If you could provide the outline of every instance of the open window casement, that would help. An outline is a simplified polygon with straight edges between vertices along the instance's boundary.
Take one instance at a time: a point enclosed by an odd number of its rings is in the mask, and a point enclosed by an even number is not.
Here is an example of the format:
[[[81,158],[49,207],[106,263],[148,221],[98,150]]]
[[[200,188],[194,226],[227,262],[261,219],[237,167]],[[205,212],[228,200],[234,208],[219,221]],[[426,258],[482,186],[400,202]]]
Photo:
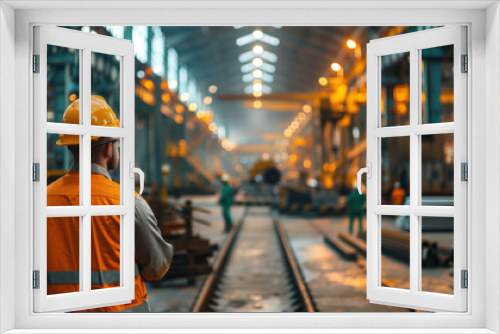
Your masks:
[[[134,297],[135,257],[134,248],[134,219],[135,213],[134,180],[134,47],[130,41],[54,27],[40,26],[34,28],[33,86],[34,96],[34,182],[34,244],[33,292],[35,312],[63,312],[129,303]],[[119,180],[120,188],[120,205],[91,205],[91,138],[107,137],[120,144]],[[66,146],[59,145],[64,136],[76,142],[79,147],[79,162],[75,161],[70,165],[79,169],[79,187],[76,201],[80,205],[70,204],[55,206],[47,206],[47,171],[54,162],[72,159]],[[119,250],[120,262],[119,270],[91,272],[91,256],[100,249],[91,247],[93,235],[93,216],[119,216],[119,227],[116,233],[121,241],[113,246]],[[114,111],[119,117],[120,127],[91,126],[91,95],[107,91],[96,86],[103,83],[92,82],[92,71],[109,72],[117,87],[114,96]],[[48,220],[63,217],[75,226],[78,244],[60,244],[51,249],[54,239],[48,226]],[[57,263],[58,252],[74,252],[76,259],[73,270],[48,270],[48,256],[55,256],[53,263]],[[80,99],[80,114],[71,122],[62,122],[60,115],[74,99]],[[72,285],[73,291],[61,293],[49,293],[48,289],[51,279],[54,283]],[[79,81],[71,83],[72,92],[63,90],[64,85],[57,85],[63,80],[68,80],[70,71],[76,72]],[[116,62],[116,68],[105,69],[99,61],[99,57],[112,57]],[[92,284],[104,284],[113,280],[114,287],[92,290]],[[63,66],[67,72],[67,77],[53,75],[56,66]],[[55,107],[62,111],[54,118]],[[52,97],[48,99],[49,89]],[[59,97],[55,102],[53,96]]]
[[[450,26],[369,41],[367,48],[367,153],[368,171],[367,184],[367,298],[373,303],[424,310],[465,312],[467,292],[463,278],[467,273],[466,235],[467,213],[467,139],[466,126],[467,92],[467,70],[466,27]],[[423,284],[423,265],[428,249],[423,245],[422,226],[434,223],[445,218],[453,222],[453,286],[450,293],[439,293]],[[409,286],[392,286],[384,280],[387,268],[384,264],[382,228],[386,216],[402,218],[409,220]],[[424,170],[429,164],[422,156],[429,157],[428,143],[437,138],[446,144],[440,148],[446,150],[449,168],[447,172],[454,199],[447,204],[439,201],[433,203],[422,196]],[[392,176],[392,180],[408,179],[409,197],[400,205],[392,205],[381,195],[394,185],[388,183],[395,170],[398,174]],[[406,83],[394,86],[388,84],[389,80],[386,67],[396,63],[399,57],[408,66],[394,70],[399,77],[404,70],[408,74]],[[448,97],[448,108],[452,107],[446,118],[440,113],[444,110],[430,110],[428,102],[432,98],[437,99],[438,104]],[[435,84],[432,88],[426,75],[433,65],[437,75],[447,75],[447,85]],[[400,161],[388,161],[396,166],[388,166],[387,158],[392,149],[408,157],[407,164]],[[449,61],[447,68],[438,62],[444,57]],[[393,104],[403,103],[403,106],[387,106],[389,99]],[[439,175],[430,164],[432,173]],[[439,55],[433,63],[432,55]],[[392,107],[393,115],[387,115]],[[442,50],[448,50],[444,56]]]

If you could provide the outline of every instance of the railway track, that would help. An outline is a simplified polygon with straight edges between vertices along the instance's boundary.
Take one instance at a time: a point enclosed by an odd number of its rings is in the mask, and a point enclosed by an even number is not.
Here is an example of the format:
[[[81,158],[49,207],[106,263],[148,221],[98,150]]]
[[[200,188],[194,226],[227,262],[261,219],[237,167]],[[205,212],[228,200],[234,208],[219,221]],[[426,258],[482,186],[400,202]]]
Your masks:
[[[270,208],[262,207],[246,207],[243,214],[229,234],[214,265],[213,272],[208,276],[193,305],[192,312],[315,312],[316,308],[308,288],[302,277],[299,266],[296,260],[287,238],[286,233],[279,220]]]

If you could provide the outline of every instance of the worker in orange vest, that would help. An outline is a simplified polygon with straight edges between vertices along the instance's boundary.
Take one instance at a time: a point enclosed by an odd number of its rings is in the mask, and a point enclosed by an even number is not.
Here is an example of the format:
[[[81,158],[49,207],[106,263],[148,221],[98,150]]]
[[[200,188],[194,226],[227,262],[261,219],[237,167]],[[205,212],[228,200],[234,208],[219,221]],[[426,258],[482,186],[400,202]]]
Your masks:
[[[97,308],[85,311],[100,312],[151,312],[144,281],[156,281],[162,278],[172,264],[173,248],[163,240],[154,215],[146,201],[136,193],[135,212],[135,259],[136,263],[135,284],[135,297],[130,304],[117,305]],[[55,217],[47,219],[47,291],[49,295],[79,291],[79,281],[80,221],[79,217]],[[92,216],[91,233],[91,288],[95,290],[120,286],[120,215],[114,216]],[[112,181],[108,171],[116,169],[119,164],[119,139],[92,136],[91,141],[91,205],[120,205],[120,185]],[[75,162],[68,173],[47,187],[47,206],[80,206],[79,143],[79,135],[61,135],[56,144],[60,146],[66,146],[73,155]],[[91,96],[91,125],[97,126],[120,127],[119,121],[105,99],[99,96]],[[76,100],[68,107],[63,116],[62,123],[79,124],[80,101]]]
[[[404,203],[405,195],[405,191],[404,189],[400,187],[400,182],[395,182],[394,187],[394,188],[391,194],[393,205],[403,205]]]

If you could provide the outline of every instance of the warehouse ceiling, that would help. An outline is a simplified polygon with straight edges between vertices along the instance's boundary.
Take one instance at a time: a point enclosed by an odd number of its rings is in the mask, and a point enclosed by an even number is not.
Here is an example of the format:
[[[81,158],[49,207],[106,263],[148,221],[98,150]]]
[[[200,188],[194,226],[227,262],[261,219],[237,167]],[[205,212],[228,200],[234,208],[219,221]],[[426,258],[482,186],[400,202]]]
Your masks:
[[[179,55],[179,63],[187,65],[190,76],[194,76],[202,93],[208,95],[208,87],[215,84],[218,88],[213,105],[216,122],[226,128],[226,135],[238,145],[275,142],[277,137],[271,134],[283,134],[283,130],[301,110],[303,104],[311,101],[286,100],[267,102],[264,98],[262,108],[254,109],[252,101],[238,99],[232,100],[221,100],[216,97],[246,94],[252,97],[253,71],[252,58],[254,58],[253,49],[256,45],[262,46],[263,74],[261,78],[264,96],[277,93],[310,93],[319,91],[318,78],[333,75],[330,66],[332,62],[339,62],[348,70],[354,59],[354,52],[346,47],[346,41],[351,37],[364,47],[367,41],[369,27],[312,27],[284,26],[282,27],[162,27],[167,47],[173,47]],[[262,37],[255,39],[252,34],[257,30],[262,32]]]

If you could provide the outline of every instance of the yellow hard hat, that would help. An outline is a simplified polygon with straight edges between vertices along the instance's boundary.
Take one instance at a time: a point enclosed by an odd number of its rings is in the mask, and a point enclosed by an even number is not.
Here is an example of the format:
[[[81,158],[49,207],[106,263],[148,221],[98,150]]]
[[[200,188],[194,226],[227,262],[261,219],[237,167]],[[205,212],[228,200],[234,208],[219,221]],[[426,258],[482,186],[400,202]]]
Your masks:
[[[91,125],[98,126],[119,127],[120,123],[114,112],[103,97],[96,95],[91,95]],[[79,124],[80,100],[76,100],[70,104],[63,115],[62,123],[71,124]],[[79,145],[79,135],[71,135],[59,134],[60,139],[55,143],[59,146]],[[99,136],[92,136],[90,140],[94,141],[99,139]]]

